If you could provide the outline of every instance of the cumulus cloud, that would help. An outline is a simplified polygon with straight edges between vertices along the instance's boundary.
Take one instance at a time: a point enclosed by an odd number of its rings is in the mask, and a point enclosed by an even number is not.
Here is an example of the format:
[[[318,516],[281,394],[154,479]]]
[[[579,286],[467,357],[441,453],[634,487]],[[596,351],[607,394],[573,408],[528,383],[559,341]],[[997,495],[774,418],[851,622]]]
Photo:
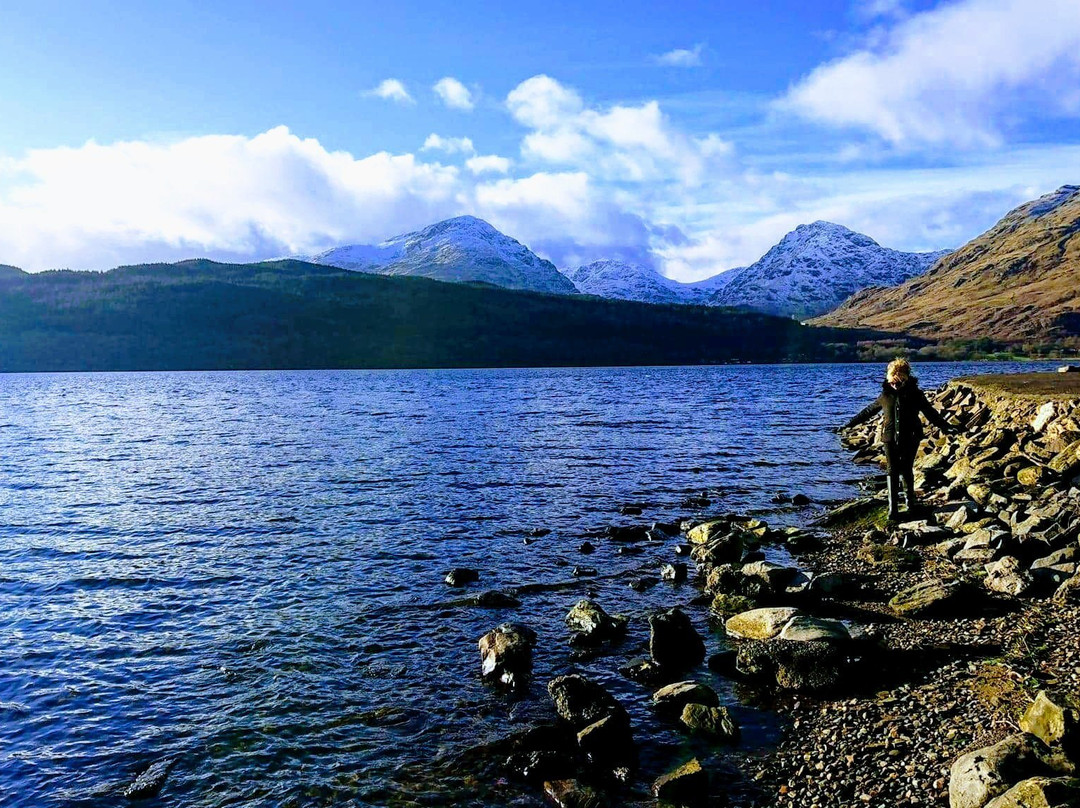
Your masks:
[[[545,75],[538,75],[524,81],[507,94],[506,106],[516,121],[531,130],[522,140],[522,156],[533,161],[587,169],[592,175],[608,180],[636,183],[674,181],[690,186],[701,184],[715,168],[715,160],[731,151],[715,133],[704,138],[689,138],[671,124],[655,100],[635,106],[617,105],[605,108],[587,106],[576,91]]]
[[[505,174],[509,172],[511,165],[510,159],[495,155],[483,155],[470,158],[466,161],[466,166],[470,172],[476,175],[488,173],[501,174]]]
[[[658,65],[678,67],[696,67],[702,65],[702,57],[704,46],[701,42],[688,49],[674,49],[653,58]]]
[[[463,83],[452,77],[444,77],[434,84],[433,89],[447,107],[468,111],[474,109],[474,100],[471,92]]]
[[[877,38],[875,44],[821,66],[793,86],[779,106],[822,124],[869,130],[895,146],[946,145],[969,148],[999,146],[1011,121],[1044,114],[1074,116],[1080,113],[1075,89],[1080,77],[1080,3],[1070,0],[962,0],[904,18]],[[877,3],[881,11],[895,4]]]
[[[421,149],[425,151],[440,151],[450,154],[473,154],[475,151],[474,145],[471,139],[467,137],[460,137],[456,138],[452,137],[445,138],[432,132],[426,139]]]
[[[403,104],[415,104],[414,100],[407,90],[403,82],[394,78],[389,78],[384,80],[374,88],[365,94]]]

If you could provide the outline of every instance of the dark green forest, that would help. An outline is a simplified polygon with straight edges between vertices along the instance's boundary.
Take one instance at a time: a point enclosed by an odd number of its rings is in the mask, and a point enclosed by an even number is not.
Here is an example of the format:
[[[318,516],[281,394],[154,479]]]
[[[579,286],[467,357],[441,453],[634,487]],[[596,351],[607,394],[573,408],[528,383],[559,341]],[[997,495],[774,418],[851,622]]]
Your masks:
[[[368,275],[288,260],[249,264],[227,264],[195,259],[181,263],[128,266],[101,273],[62,271],[27,274],[13,268],[0,269],[0,371],[566,366],[803,361],[854,358],[858,341],[874,338],[870,333],[803,326],[794,321],[741,310],[641,303],[513,291],[488,286],[444,283],[421,278]]]

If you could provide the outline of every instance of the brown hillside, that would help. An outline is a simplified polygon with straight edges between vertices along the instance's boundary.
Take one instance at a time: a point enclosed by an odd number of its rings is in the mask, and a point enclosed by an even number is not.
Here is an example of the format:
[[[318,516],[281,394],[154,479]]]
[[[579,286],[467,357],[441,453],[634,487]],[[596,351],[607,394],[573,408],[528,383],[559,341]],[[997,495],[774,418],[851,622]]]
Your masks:
[[[937,262],[928,272],[895,288],[871,288],[853,295],[837,309],[811,322],[824,326],[867,327],[937,339],[989,337],[1003,341],[1058,340],[1080,335],[1080,186],[1064,186],[1058,190],[1019,207],[1009,213],[990,230]]]

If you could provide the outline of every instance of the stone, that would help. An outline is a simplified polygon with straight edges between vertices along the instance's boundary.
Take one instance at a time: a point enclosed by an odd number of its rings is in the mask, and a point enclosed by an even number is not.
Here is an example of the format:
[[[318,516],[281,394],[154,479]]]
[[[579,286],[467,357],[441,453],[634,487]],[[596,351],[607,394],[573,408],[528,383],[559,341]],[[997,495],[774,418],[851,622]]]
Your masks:
[[[949,808],[983,808],[992,799],[1004,793],[1016,782],[1031,777],[1052,774],[1042,759],[1047,750],[1045,745],[1036,737],[1027,733],[1019,733],[1007,737],[995,745],[973,751],[961,756],[953,763],[950,771],[949,792]]]
[[[641,505],[631,504],[620,506],[620,514],[631,516],[641,515],[643,508]]]
[[[852,637],[845,625],[841,621],[813,617],[806,615],[796,615],[784,625],[778,636],[779,639],[802,642],[814,641],[837,642],[849,641]]]
[[[798,573],[797,569],[762,560],[744,564],[741,571],[744,576],[760,578],[773,592],[781,592]]]
[[[705,579],[704,589],[707,594],[714,594],[722,592],[733,593],[741,591],[744,580],[740,569],[731,564],[718,564],[709,569]]]
[[[170,770],[176,762],[174,758],[162,758],[152,763],[138,775],[134,781],[123,791],[123,797],[133,800],[150,798],[159,794],[165,783]]]
[[[986,506],[989,502],[993,492],[989,486],[983,483],[973,483],[967,486],[966,491],[969,497],[981,506]]]
[[[1030,573],[1023,569],[1018,559],[1012,556],[1006,556],[997,561],[986,565],[987,574],[984,582],[986,587],[992,591],[1013,596],[1021,596],[1027,593],[1033,585],[1034,581]]]
[[[741,644],[737,651],[736,670],[744,676],[753,677],[761,683],[795,691],[818,691],[834,689],[841,681],[846,671],[849,660],[847,652],[838,643],[815,641],[800,642],[777,639],[767,641],[748,641]]]
[[[809,590],[823,597],[831,597],[838,596],[847,591],[855,590],[856,585],[851,577],[842,573],[823,573],[812,577]]]
[[[749,597],[741,595],[734,595],[721,592],[715,595],[710,605],[710,610],[718,616],[725,618],[754,609],[757,604],[755,600]]]
[[[1055,404],[1052,400],[1045,403],[1040,407],[1031,423],[1032,430],[1036,433],[1040,433],[1054,416],[1055,412]]]
[[[654,576],[641,576],[630,581],[629,587],[635,591],[640,593],[648,590],[657,585],[660,581],[660,579]]]
[[[619,672],[628,679],[647,685],[654,685],[664,681],[668,678],[667,672],[659,665],[650,659],[642,659],[638,658],[631,661],[619,667]]]
[[[1019,724],[1022,730],[1035,736],[1049,746],[1059,743],[1067,756],[1073,756],[1080,751],[1080,714],[1074,709],[1065,706],[1057,699],[1052,699],[1045,691],[1041,691],[1022,717]]]
[[[552,780],[572,774],[576,768],[576,760],[564,751],[555,749],[536,749],[527,751],[516,752],[508,757],[504,763],[507,768],[526,781],[532,783],[539,781]]]
[[[725,534],[730,531],[730,522],[727,520],[711,520],[700,524],[688,531],[687,537],[691,544],[704,544]]]
[[[660,801],[676,804],[696,804],[706,800],[709,788],[708,776],[696,758],[694,758],[662,776],[655,781],[652,788],[654,796]]]
[[[681,556],[689,556],[693,545],[686,543],[677,543],[674,547],[674,551],[676,555]]]
[[[804,507],[810,505],[811,501],[809,497],[804,494],[799,493],[795,495],[792,499],[792,504],[798,507]]]
[[[899,615],[907,617],[918,617],[942,612],[948,606],[953,597],[954,589],[936,580],[930,580],[915,585],[901,591],[889,601],[890,608]]]
[[[581,599],[573,606],[566,616],[564,622],[570,630],[578,635],[583,641],[594,642],[598,643],[624,635],[626,630],[627,622],[626,618],[613,618],[595,601],[588,599]]]
[[[577,565],[572,568],[571,573],[571,577],[592,577],[598,575],[598,570],[593,567],[583,566]]]
[[[677,608],[649,615],[650,639],[650,656],[656,663],[669,670],[682,670],[698,664],[705,658],[705,644],[685,613]]]
[[[642,541],[647,538],[648,528],[643,525],[620,525],[622,526],[609,525],[606,529],[606,535],[614,541],[623,542],[629,542]]]
[[[632,758],[633,740],[628,718],[625,713],[613,713],[585,727],[576,734],[579,748],[588,760],[595,765],[603,765],[612,766],[626,763]]]
[[[536,634],[529,627],[514,623],[503,623],[480,638],[478,644],[482,665],[482,677],[488,679],[494,678],[508,685],[518,684],[528,673],[531,667],[533,648],[536,642]]]
[[[454,568],[447,573],[444,580],[447,585],[454,587],[462,587],[479,580],[479,571],[471,568]]]
[[[946,523],[946,527],[955,531],[960,529],[963,525],[972,520],[977,516],[978,511],[974,504],[964,503],[952,513]]]
[[[545,795],[559,808],[603,808],[610,804],[604,795],[590,787],[574,779],[562,779],[564,780],[546,781],[543,785]]]
[[[579,547],[579,552],[583,554],[591,554],[595,552],[596,548],[592,543],[588,541],[583,541]]]
[[[800,614],[800,610],[793,607],[766,607],[752,610],[738,614],[728,619],[725,623],[725,629],[729,636],[739,639],[768,640],[778,636],[786,623],[796,616]]]
[[[681,562],[676,562],[663,565],[660,572],[661,579],[678,583],[686,581],[688,577],[688,569],[686,564]]]
[[[521,602],[518,598],[503,592],[496,590],[488,590],[476,596],[472,601],[473,605],[483,608],[515,608],[520,606]]]
[[[1080,604],[1080,573],[1062,582],[1053,595],[1053,601],[1058,604]]]
[[[1022,781],[988,803],[985,808],[1068,808],[1072,806],[1080,806],[1080,779],[1064,777],[1056,778],[1036,777]]]
[[[679,721],[691,732],[726,741],[732,741],[738,739],[740,732],[739,727],[725,707],[714,706],[697,703],[686,703],[682,711]]]
[[[1048,464],[1050,469],[1064,478],[1068,478],[1073,476],[1080,471],[1080,441],[1076,441],[1065,449],[1058,453]]]
[[[1043,484],[1046,476],[1046,472],[1044,468],[1040,466],[1028,466],[1019,470],[1017,474],[1017,480],[1023,485],[1027,487],[1035,487]]]
[[[549,682],[547,688],[559,717],[578,729],[583,729],[609,715],[625,715],[625,711],[621,704],[601,685],[580,675],[572,674],[557,677]]]
[[[730,534],[711,540],[707,543],[695,545],[690,553],[691,559],[700,564],[720,564],[738,561],[742,556],[744,547],[741,538],[736,534]]]
[[[678,682],[664,686],[655,692],[652,697],[655,704],[660,707],[670,708],[675,707],[681,709],[684,705],[692,703],[713,706],[719,706],[719,698],[714,690],[706,685],[690,680]]]

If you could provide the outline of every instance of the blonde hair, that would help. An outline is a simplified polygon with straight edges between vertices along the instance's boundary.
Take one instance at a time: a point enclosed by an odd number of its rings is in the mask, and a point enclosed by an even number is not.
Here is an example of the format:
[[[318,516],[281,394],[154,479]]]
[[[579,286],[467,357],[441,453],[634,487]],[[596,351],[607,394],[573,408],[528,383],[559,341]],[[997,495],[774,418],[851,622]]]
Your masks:
[[[886,375],[886,381],[892,383],[907,379],[911,377],[911,366],[907,359],[900,357],[890,362],[887,368]]]

